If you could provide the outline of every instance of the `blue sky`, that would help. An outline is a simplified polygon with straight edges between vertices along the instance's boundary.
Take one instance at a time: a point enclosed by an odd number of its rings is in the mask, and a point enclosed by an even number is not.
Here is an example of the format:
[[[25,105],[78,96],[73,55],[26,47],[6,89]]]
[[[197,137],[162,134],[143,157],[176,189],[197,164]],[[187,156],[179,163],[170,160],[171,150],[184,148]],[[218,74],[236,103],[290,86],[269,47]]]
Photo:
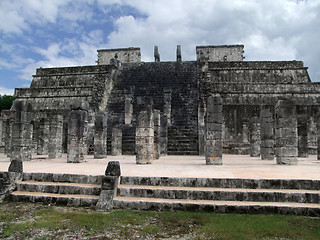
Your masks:
[[[84,0],[0,0],[0,94],[13,94],[13,88],[28,87],[37,68],[42,67],[74,66],[81,65],[94,65],[97,58],[97,49],[106,48],[133,47],[141,47],[142,55],[142,61],[153,61],[153,46],[158,44],[161,60],[167,61],[175,60],[176,44],[182,45],[182,60],[195,60],[195,46],[202,45],[244,44],[246,60],[302,60],[308,68],[312,81],[320,81],[320,49],[319,45],[320,37],[320,0],[274,0],[270,1],[260,0]]]

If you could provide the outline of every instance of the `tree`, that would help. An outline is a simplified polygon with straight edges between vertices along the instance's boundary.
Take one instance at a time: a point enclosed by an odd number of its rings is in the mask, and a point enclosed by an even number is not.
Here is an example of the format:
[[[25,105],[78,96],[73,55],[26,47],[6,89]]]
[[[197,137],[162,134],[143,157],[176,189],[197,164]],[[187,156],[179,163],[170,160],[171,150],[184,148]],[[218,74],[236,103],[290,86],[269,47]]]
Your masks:
[[[10,109],[12,105],[12,104],[15,99],[13,96],[7,95],[5,95],[1,96],[0,94],[0,112],[1,110]]]

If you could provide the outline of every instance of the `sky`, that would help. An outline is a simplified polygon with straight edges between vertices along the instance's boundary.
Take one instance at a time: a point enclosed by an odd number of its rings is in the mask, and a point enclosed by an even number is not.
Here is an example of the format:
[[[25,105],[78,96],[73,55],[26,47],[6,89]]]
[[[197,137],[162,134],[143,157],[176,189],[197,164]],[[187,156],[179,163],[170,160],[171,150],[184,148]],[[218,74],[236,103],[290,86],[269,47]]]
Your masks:
[[[136,47],[141,47],[142,61],[153,61],[153,47],[157,44],[162,61],[176,61],[176,46],[181,44],[182,60],[196,60],[195,46],[210,45],[245,44],[245,61],[299,60],[304,61],[305,66],[309,67],[309,74],[313,82],[320,81],[320,0],[0,0],[0,95],[7,94],[13,94],[14,88],[29,87],[32,80],[32,76],[38,67],[63,67],[85,65],[95,65],[97,58],[97,49]]]

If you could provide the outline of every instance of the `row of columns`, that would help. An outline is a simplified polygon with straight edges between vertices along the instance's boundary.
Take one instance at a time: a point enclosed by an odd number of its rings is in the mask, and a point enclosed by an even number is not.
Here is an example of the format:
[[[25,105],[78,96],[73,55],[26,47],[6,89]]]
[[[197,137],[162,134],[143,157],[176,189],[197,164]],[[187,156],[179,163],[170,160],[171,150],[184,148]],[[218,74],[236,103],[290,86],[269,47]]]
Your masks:
[[[298,157],[308,157],[308,120],[306,108],[300,108],[297,114],[294,101],[288,99],[279,100],[274,108],[274,115],[269,106],[262,109],[260,113],[260,117],[254,117],[249,121],[250,145],[250,156],[255,157],[261,156],[261,160],[273,160],[275,156],[277,164],[296,165],[298,161]],[[218,94],[209,96],[207,100],[205,142],[205,152],[206,164],[211,165],[222,165],[222,102],[221,98]],[[320,159],[320,138],[318,138],[318,159]],[[317,127],[318,131],[318,136],[320,136],[320,122]]]

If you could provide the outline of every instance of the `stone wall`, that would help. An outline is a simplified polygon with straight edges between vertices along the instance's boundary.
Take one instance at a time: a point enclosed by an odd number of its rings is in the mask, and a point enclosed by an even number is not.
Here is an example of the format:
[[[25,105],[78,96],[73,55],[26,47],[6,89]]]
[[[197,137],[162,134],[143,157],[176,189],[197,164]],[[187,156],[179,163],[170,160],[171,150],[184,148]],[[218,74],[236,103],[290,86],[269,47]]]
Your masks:
[[[226,45],[222,46],[197,46],[196,48],[197,60],[204,61],[202,60],[209,61],[224,61],[222,62],[229,61],[241,61],[245,58],[243,56],[244,50],[244,46],[242,45]]]
[[[141,53],[140,48],[120,48],[118,49],[104,49],[98,50],[98,59],[97,64],[100,65],[109,65],[111,61],[115,59],[121,62],[122,63],[128,63],[141,62]]]

